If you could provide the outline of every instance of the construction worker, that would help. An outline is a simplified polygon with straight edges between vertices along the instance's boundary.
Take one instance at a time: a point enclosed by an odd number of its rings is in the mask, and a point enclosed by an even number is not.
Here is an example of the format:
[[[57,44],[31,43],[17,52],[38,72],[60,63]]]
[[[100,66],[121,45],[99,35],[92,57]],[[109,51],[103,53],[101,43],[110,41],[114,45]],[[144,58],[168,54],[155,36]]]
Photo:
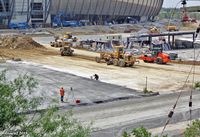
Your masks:
[[[99,76],[96,74],[94,74],[94,78],[95,80],[99,80]]]
[[[200,32],[200,23],[198,27],[197,26],[196,34],[196,38],[197,38]]]
[[[60,90],[61,102],[65,102],[63,101],[64,97],[64,94],[65,92],[63,87],[61,87]]]

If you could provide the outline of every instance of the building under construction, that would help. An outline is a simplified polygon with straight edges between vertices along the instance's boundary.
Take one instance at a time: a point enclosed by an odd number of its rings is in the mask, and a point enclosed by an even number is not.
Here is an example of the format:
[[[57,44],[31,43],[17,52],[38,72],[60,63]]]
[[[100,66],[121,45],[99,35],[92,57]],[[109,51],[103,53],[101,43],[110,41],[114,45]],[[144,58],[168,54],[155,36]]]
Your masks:
[[[38,25],[51,24],[53,19],[57,14],[62,13],[65,17],[65,19],[70,20],[77,20],[75,21],[84,20],[88,20],[89,22],[93,22],[97,23],[99,22],[103,23],[108,22],[116,22],[120,23],[125,22],[129,20],[140,21],[140,20],[144,21],[150,19],[154,17],[159,13],[162,6],[164,0],[0,0],[0,25],[7,25],[13,22],[26,22],[32,25]]]

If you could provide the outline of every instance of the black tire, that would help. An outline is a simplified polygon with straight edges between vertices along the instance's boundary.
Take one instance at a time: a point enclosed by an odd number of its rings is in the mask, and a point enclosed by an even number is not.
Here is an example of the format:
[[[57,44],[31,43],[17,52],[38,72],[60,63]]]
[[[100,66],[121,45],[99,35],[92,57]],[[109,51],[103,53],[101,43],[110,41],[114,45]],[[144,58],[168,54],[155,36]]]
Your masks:
[[[101,59],[98,57],[96,57],[95,60],[98,64],[99,63],[101,62]]]
[[[119,66],[121,67],[125,67],[126,65],[125,61],[123,60],[119,60]]]
[[[146,63],[150,63],[146,60],[142,60]]]
[[[61,52],[61,56],[64,56],[63,52]]]
[[[119,64],[119,61],[116,59],[113,60],[113,65],[116,66],[120,65]]]
[[[157,58],[156,61],[157,64],[163,64],[163,62],[162,58]]]
[[[111,59],[106,62],[108,66],[109,65],[112,65],[113,64],[113,60]]]
[[[134,65],[134,63],[131,63],[129,66],[129,67],[133,67]]]

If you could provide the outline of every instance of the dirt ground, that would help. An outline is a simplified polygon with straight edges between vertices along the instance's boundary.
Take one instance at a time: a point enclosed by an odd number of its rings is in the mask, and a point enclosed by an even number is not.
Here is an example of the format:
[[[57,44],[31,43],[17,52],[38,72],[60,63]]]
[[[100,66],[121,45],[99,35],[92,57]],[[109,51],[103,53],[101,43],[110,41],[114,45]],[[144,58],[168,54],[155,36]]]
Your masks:
[[[59,53],[59,49],[53,49],[46,45],[46,49],[19,50],[17,49],[13,50],[9,49],[0,49],[0,55],[9,59],[13,58],[20,58],[24,61],[37,63],[42,64],[57,70],[62,71],[68,72],[76,75],[88,78],[96,73],[100,76],[101,81],[118,85],[138,90],[143,91],[146,84],[146,76],[147,78],[147,85],[149,90],[163,94],[180,91],[180,89],[183,85],[186,78],[191,69],[191,65],[173,64],[164,65],[152,64],[148,64],[141,62],[138,65],[137,62],[133,68],[122,68],[114,66],[108,66],[104,63],[97,64],[94,60],[94,56],[98,56],[98,53],[92,53],[87,51],[75,50],[76,55],[71,57],[61,57]],[[195,81],[200,81],[200,66],[196,66],[195,76]],[[192,80],[192,76],[190,76],[188,82],[190,84],[183,88],[188,89],[189,85],[191,85]]]
[[[122,68],[114,66],[108,66],[104,63],[96,63],[93,58],[100,55],[97,53],[75,49],[75,55],[70,57],[64,57],[60,56],[59,49],[53,48],[48,45],[44,45],[46,48],[20,49],[16,49],[0,48],[0,61],[2,56],[3,59],[21,58],[24,63],[35,63],[40,64],[44,67],[52,69],[57,71],[61,71],[87,78],[89,78],[96,73],[100,76],[100,81],[130,88],[135,89],[142,92],[146,85],[146,77],[147,79],[147,86],[148,90],[162,94],[168,94],[150,98],[142,98],[138,103],[136,102],[140,100],[134,100],[134,102],[131,100],[125,100],[124,102],[129,101],[122,106],[123,102],[111,102],[110,106],[106,103],[101,105],[106,105],[104,106],[97,105],[79,108],[84,110],[79,110],[75,113],[75,117],[86,122],[93,120],[96,122],[93,127],[97,129],[111,128],[115,129],[116,125],[121,125],[123,130],[125,128],[127,123],[133,122],[131,129],[135,126],[139,127],[137,126],[142,123],[137,124],[138,119],[146,120],[144,121],[149,123],[146,125],[154,125],[151,128],[159,127],[164,118],[167,118],[166,115],[171,108],[177,96],[176,94],[170,94],[168,93],[178,92],[182,89],[185,91],[190,91],[190,89],[193,79],[192,73],[187,81],[187,85],[183,87],[185,81],[188,75],[191,70],[192,65],[177,64],[173,64],[163,65],[143,63],[141,60],[139,64],[136,63],[133,68]],[[182,105],[178,109],[189,110],[186,104],[189,98],[188,95],[181,99]],[[195,81],[200,81],[200,66],[195,66]],[[160,129],[152,129],[153,133],[159,133]],[[171,128],[169,132],[171,133],[171,130],[177,129],[177,126]],[[104,136],[101,131],[95,133]],[[83,82],[78,81],[77,84],[83,85]],[[196,96],[194,100],[198,101],[199,96]],[[158,126],[155,124],[157,119],[162,120],[157,122]],[[154,118],[151,123],[147,120]],[[55,74],[54,77],[59,77],[59,75]],[[41,71],[38,69],[32,69],[36,71]],[[197,105],[193,105],[197,108],[200,107]],[[97,85],[100,90],[104,90]],[[199,104],[197,101],[193,104]],[[89,83],[88,82],[83,86],[85,86]],[[112,95],[108,94],[109,98]],[[175,118],[180,120],[180,117]],[[114,107],[115,104],[118,107]],[[65,78],[68,79],[67,75]],[[66,82],[64,79],[62,81]],[[48,86],[49,84],[47,80]],[[97,98],[100,96],[96,96]]]

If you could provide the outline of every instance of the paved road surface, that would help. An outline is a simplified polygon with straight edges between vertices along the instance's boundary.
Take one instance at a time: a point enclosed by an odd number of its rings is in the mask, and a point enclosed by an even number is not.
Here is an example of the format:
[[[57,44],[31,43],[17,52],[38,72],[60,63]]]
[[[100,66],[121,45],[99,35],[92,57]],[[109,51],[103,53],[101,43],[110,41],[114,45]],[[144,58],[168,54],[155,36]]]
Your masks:
[[[35,93],[36,96],[45,95],[46,97],[43,103],[43,108],[48,106],[55,102],[51,102],[51,99],[59,99],[59,95],[58,90],[61,85],[67,89],[72,86],[74,87],[74,91],[75,97],[79,98],[86,104],[83,106],[69,106],[70,102],[65,104],[59,104],[61,107],[60,113],[64,113],[70,109],[68,108],[72,108],[74,112],[74,117],[85,123],[94,122],[92,126],[94,130],[92,134],[93,137],[107,137],[120,136],[124,130],[130,130],[141,125],[143,125],[148,128],[155,128],[163,126],[165,123],[168,113],[172,107],[177,97],[178,93],[168,94],[152,97],[141,97],[141,93],[139,93],[133,90],[122,87],[95,81],[66,73],[65,72],[57,71],[42,67],[41,65],[34,65],[6,63],[7,64],[0,64],[0,71],[7,67],[8,71],[8,77],[12,78],[17,76],[17,74],[27,73],[27,72],[37,79],[38,79],[40,85],[38,89]],[[171,123],[175,123],[183,121],[187,121],[189,118],[188,105],[189,97],[189,93],[185,92],[181,97],[176,109],[174,117]],[[192,118],[200,118],[200,99],[200,92],[194,92],[193,101],[194,106],[193,107],[194,110],[192,114]],[[131,98],[126,100],[117,100],[122,98]],[[106,103],[103,103],[102,100],[110,100]],[[174,133],[177,134],[178,132],[170,132],[170,134]]]
[[[126,130],[130,131],[132,129],[142,125],[150,129],[164,126],[167,119],[168,114],[174,104],[177,97],[177,93],[173,93],[175,94],[162,95],[154,97],[143,98],[133,99],[107,103],[98,105],[78,108],[75,108],[74,111],[75,117],[83,121],[94,121],[93,127],[95,130],[92,135],[94,137],[116,137],[120,136],[123,131]],[[170,123],[175,125],[177,122],[186,121],[189,119],[189,110],[188,106],[189,94],[185,92],[181,97],[176,109],[175,114],[173,118]],[[193,105],[192,118],[194,119],[200,117],[200,95],[199,91],[194,93],[193,100]],[[167,132],[170,136],[174,135],[181,134],[183,130],[181,129],[174,132]]]
[[[34,92],[35,97],[36,96],[44,96],[45,98],[43,103],[42,108],[48,107],[49,105],[53,105],[58,103],[52,101],[55,100],[59,101],[59,91],[60,87],[64,87],[65,91],[66,91],[66,95],[65,100],[67,97],[67,99],[66,103],[59,103],[59,106],[65,107],[64,106],[74,105],[74,99],[80,99],[82,104],[91,104],[96,103],[107,102],[121,99],[132,98],[140,98],[142,94],[143,93],[140,93],[135,90],[124,87],[111,84],[104,83],[100,81],[97,81],[89,79],[91,77],[85,78],[81,77],[67,73],[66,74],[63,70],[58,71],[43,67],[44,66],[36,64],[32,64],[16,63],[12,62],[10,63],[0,64],[0,71],[6,69],[8,70],[8,74],[9,78],[13,78],[17,77],[17,75],[21,74],[25,74],[27,73],[35,78],[39,83],[38,89]],[[70,90],[70,87],[72,87],[73,91]]]

